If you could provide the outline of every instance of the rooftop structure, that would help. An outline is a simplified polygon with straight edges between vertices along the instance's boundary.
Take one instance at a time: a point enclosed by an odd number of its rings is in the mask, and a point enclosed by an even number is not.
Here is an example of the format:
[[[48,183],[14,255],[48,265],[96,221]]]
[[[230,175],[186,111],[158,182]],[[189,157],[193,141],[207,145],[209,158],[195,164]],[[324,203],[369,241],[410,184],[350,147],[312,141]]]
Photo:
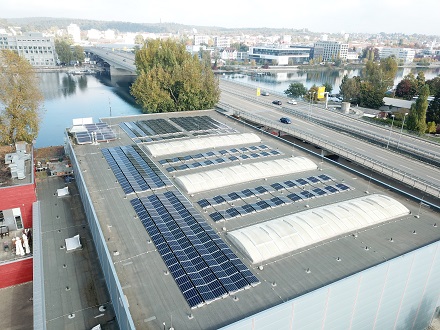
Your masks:
[[[438,302],[440,291],[436,279],[440,272],[438,214],[426,204],[417,203],[388,186],[377,185],[371,180],[271,135],[265,134],[214,111],[157,114],[101,119],[116,133],[117,139],[97,143],[77,144],[74,138],[69,139],[67,148],[71,158],[78,187],[115,312],[121,329],[141,328],[152,329],[170,326],[180,329],[246,328],[253,324],[258,328],[309,327],[346,328],[359,326],[385,328],[414,324],[416,328],[428,324]],[[233,136],[240,137],[234,144],[228,143]]]

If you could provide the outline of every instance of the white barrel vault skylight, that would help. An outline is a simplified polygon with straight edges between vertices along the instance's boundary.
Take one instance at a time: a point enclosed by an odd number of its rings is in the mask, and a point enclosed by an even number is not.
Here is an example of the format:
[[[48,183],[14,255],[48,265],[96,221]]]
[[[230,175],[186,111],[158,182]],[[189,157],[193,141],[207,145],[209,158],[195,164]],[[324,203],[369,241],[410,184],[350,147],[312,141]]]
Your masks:
[[[407,215],[411,212],[402,204],[393,198],[383,195],[375,194],[367,196],[312,209],[289,215],[229,232],[227,236],[236,247],[254,263],[259,263],[324,240],[333,237],[352,231],[356,231],[365,227]]]
[[[179,153],[183,153],[207,149],[248,144],[261,143],[261,138],[257,135],[253,133],[243,133],[241,134],[235,134],[215,136],[207,136],[167,142],[162,142],[145,145],[145,151],[154,157],[169,155]]]
[[[317,165],[306,157],[293,157],[292,158],[278,159],[220,168],[218,169],[190,174],[177,177],[176,182],[186,193],[191,194],[219,188],[250,181],[295,173],[317,169]]]

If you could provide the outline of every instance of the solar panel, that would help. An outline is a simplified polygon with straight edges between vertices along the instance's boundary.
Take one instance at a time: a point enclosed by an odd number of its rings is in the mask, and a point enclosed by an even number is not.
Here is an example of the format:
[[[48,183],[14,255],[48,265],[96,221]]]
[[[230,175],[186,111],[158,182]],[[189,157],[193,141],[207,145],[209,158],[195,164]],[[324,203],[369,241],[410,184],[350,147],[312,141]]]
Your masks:
[[[297,179],[296,182],[301,186],[308,185],[308,182],[305,180],[301,178],[299,179]]]
[[[189,202],[178,192],[168,192],[162,194],[133,199],[131,202],[142,223],[152,239],[179,288],[192,309],[242,289],[257,285],[259,281],[220,238],[195,210]],[[184,216],[174,211],[183,211]],[[232,210],[227,215],[234,214]]]
[[[205,199],[201,199],[203,200],[200,200],[196,203],[200,204],[198,205],[203,208],[209,207],[212,205]]]
[[[281,190],[285,189],[284,186],[281,185],[281,184],[277,182],[277,183],[272,184],[271,187],[275,188],[274,189],[278,191]]]
[[[339,190],[330,185],[323,188],[323,189],[328,191],[329,192],[333,194],[334,193],[340,192],[339,191]]]
[[[287,187],[292,188],[296,186],[297,184],[291,180],[287,180],[289,181],[285,181],[284,183]]]
[[[313,183],[318,183],[320,180],[317,178],[313,176],[309,176],[311,177],[307,177],[307,180]]]
[[[335,185],[338,189],[342,191],[349,190],[350,190],[350,187],[344,184],[340,183],[339,183]]]
[[[330,177],[324,174],[322,174],[317,177],[320,178],[323,182],[332,180]]]
[[[293,201],[294,202],[295,202],[302,199],[300,196],[294,193],[290,194],[286,196]]]
[[[223,215],[218,212],[216,212],[209,214],[209,215],[213,221],[217,222],[222,220],[224,219]]]

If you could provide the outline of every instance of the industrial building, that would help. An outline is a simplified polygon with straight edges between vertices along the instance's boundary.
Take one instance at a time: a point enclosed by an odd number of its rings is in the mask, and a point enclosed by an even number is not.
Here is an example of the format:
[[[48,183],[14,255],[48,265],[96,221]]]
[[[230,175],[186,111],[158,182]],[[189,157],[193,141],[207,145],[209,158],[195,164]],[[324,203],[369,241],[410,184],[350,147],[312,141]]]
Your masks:
[[[101,122],[73,127],[67,133],[66,150],[70,156],[78,188],[115,314],[121,329],[317,329],[387,329],[392,328],[421,329],[427,327],[440,303],[440,267],[438,211],[435,206],[415,199],[384,183],[379,184],[374,180],[271,134],[253,128],[245,123],[215,111],[188,112],[105,118]],[[67,300],[61,299],[59,308],[69,312]]]

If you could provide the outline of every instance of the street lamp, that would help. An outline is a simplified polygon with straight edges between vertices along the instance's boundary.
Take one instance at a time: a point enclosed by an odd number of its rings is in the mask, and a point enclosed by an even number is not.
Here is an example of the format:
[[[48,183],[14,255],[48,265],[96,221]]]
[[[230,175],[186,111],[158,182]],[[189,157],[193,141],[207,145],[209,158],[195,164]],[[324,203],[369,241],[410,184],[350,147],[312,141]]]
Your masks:
[[[310,97],[309,110],[309,121],[311,118],[311,107],[312,101],[316,92],[314,90],[313,92],[309,92]]]
[[[393,123],[394,121],[395,115],[391,115],[392,119],[392,123],[389,134],[388,143],[387,141],[387,146],[386,148],[388,149],[390,141],[391,132],[393,127]]]
[[[401,128],[398,142],[397,146],[397,150],[399,147],[401,138],[403,130],[404,123],[405,121],[406,115],[408,115],[408,113],[405,113],[404,116],[402,123],[402,124]]]

